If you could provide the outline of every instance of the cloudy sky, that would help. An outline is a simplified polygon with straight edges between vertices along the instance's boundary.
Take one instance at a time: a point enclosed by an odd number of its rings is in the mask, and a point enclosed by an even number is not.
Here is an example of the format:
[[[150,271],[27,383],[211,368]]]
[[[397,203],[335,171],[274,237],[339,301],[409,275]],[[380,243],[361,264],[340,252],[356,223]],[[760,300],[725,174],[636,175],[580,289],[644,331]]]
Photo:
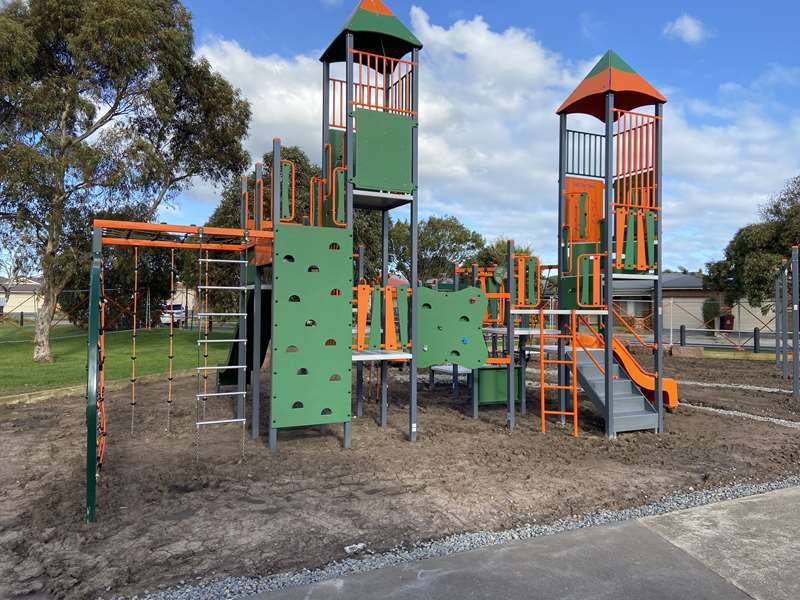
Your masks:
[[[719,255],[737,228],[756,218],[759,205],[800,170],[800,114],[796,111],[800,82],[800,61],[794,28],[800,17],[798,3],[685,3],[641,4],[623,0],[601,13],[596,2],[535,3],[459,1],[387,0],[388,6],[411,28],[425,46],[422,53],[420,127],[420,216],[453,214],[488,238],[509,237],[531,244],[547,261],[554,257],[556,234],[557,118],[553,111],[608,48],[612,48],[665,95],[664,248],[666,266],[697,268]],[[321,105],[321,68],[317,57],[346,20],[356,0],[300,0],[259,4],[243,0],[189,0],[196,32],[196,52],[206,58],[251,100],[253,115],[247,147],[253,157],[262,155],[275,136],[304,148],[314,160],[319,160]],[[174,222],[203,222],[217,203],[216,191],[200,181],[161,217]]]

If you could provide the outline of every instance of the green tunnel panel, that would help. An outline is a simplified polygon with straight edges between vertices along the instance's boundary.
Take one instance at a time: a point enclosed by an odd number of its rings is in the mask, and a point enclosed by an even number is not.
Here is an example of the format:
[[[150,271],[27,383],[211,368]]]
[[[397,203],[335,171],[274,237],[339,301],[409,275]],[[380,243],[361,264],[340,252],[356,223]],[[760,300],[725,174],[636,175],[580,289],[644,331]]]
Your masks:
[[[352,286],[352,235],[345,229],[282,225],[275,228],[273,293],[271,418],[273,427],[278,428],[344,422],[351,419],[351,352]]]
[[[478,403],[481,405],[487,405],[506,404],[508,400],[508,368],[504,366],[491,365],[482,367],[477,370],[478,394]],[[517,402],[521,402],[522,394],[522,388],[518,385],[521,375],[521,367],[515,366],[515,394]]]
[[[355,109],[356,128],[358,133],[355,142],[355,171],[353,175],[353,182],[356,188],[368,190],[390,191],[408,193],[413,192],[412,173],[412,130],[415,124],[414,120],[406,116],[364,109]]]
[[[486,309],[487,301],[485,295],[480,289],[472,287],[456,292],[438,292],[429,288],[418,287],[416,297],[417,313],[418,317],[417,338],[414,343],[419,369],[438,364],[456,364],[469,368],[476,368],[484,364],[488,356],[488,352],[482,330],[482,317]]]

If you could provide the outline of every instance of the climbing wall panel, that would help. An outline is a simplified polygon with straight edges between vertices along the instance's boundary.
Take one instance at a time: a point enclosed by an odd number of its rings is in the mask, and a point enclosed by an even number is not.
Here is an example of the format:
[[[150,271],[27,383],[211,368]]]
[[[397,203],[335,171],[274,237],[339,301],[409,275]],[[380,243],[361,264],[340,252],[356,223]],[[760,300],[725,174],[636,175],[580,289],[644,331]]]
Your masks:
[[[484,364],[488,356],[488,352],[482,330],[482,317],[487,308],[487,300],[485,294],[477,288],[472,287],[456,292],[438,292],[429,288],[419,287],[416,297],[418,319],[417,338],[414,343],[417,354],[417,364],[419,368],[425,368],[435,364],[456,364],[469,368],[476,368]]]
[[[283,225],[276,228],[273,289],[271,421],[274,428],[345,422],[351,419],[351,375],[352,235],[345,229]]]

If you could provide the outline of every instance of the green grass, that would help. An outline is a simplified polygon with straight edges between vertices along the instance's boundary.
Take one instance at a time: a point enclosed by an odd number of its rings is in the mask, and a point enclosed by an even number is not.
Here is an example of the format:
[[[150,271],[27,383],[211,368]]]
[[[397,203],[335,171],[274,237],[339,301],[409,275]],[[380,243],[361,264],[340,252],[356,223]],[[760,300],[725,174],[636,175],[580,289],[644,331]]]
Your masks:
[[[5,324],[0,327],[0,396],[86,384],[86,331],[67,325],[54,327],[51,336],[51,346],[54,356],[53,364],[39,364],[32,361],[32,326],[21,328]],[[137,377],[168,372],[168,327],[149,330],[140,330],[137,334]],[[131,332],[106,332],[106,381],[130,379]],[[192,369],[197,366],[197,331],[175,330],[173,368],[177,371]],[[209,364],[226,363],[229,344],[210,344],[209,349]],[[210,337],[233,337],[232,330],[214,333]]]

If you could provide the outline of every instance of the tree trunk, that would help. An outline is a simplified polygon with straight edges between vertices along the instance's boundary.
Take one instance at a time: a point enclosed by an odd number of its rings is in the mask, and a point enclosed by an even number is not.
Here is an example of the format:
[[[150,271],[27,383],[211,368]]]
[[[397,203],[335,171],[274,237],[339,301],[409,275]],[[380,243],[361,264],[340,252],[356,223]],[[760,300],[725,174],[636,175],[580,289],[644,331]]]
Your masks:
[[[33,358],[34,362],[42,362],[49,363],[53,362],[53,358],[50,345],[50,330],[53,320],[57,304],[58,291],[50,280],[46,273],[43,278],[41,291],[42,295],[42,302],[37,312],[35,327]]]

